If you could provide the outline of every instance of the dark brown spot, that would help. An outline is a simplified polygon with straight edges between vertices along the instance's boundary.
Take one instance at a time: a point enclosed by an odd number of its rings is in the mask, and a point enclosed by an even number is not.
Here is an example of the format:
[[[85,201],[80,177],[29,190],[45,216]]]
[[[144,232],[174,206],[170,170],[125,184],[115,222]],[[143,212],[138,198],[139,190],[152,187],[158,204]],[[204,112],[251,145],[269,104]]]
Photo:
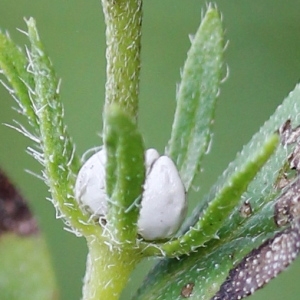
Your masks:
[[[183,287],[181,291],[181,296],[184,298],[189,298],[192,294],[194,286],[194,283],[190,283],[192,282],[188,283],[184,286]]]
[[[299,173],[300,169],[300,125],[294,128],[292,128],[291,120],[287,120],[279,129],[278,132],[280,136],[282,145],[290,152],[287,156],[287,160],[280,171],[278,177],[275,182],[274,187],[279,190],[283,189],[292,182]],[[289,145],[294,145],[291,147],[286,147]]]
[[[279,129],[279,134],[281,138],[281,142],[284,146],[295,143],[297,142],[300,136],[300,126],[298,126],[294,128],[292,128],[291,120],[288,119]]]
[[[281,141],[283,145],[286,145],[286,141],[288,140],[291,130],[292,130],[291,125],[291,121],[289,118],[279,129],[279,134],[281,138]]]
[[[281,171],[275,183],[275,185],[274,185],[276,189],[281,190],[285,187],[290,183],[290,178],[289,180],[288,175],[286,171],[284,170]]]
[[[234,254],[236,253],[232,252],[233,253],[229,254],[229,259],[232,260],[233,260],[235,255]]]
[[[249,218],[247,217],[251,216],[252,212],[252,208],[250,202],[247,200],[245,201],[244,202],[240,208],[240,215],[244,218]]]
[[[289,156],[288,159],[290,166],[290,168],[296,170],[298,173],[300,170],[300,144],[297,144],[293,151]]]
[[[290,120],[288,120],[280,127],[279,132],[283,146],[286,146],[292,144],[297,144],[290,155],[289,154],[288,161],[291,169],[294,169],[298,171],[300,170],[300,146],[299,142],[300,134],[300,125],[292,129],[292,125]]]
[[[0,169],[0,235],[7,232],[13,232],[19,235],[27,235],[37,233],[38,229],[37,224],[30,211],[25,201],[13,185]]]
[[[277,276],[282,271],[288,267],[300,252],[300,237],[299,222],[298,220],[293,223],[293,226],[277,234],[272,238],[268,240],[258,248],[252,251],[233,269],[229,273],[228,277],[222,285],[217,293],[211,300],[238,300],[253,294],[256,290],[261,288],[273,278]]]
[[[300,176],[295,180],[294,180],[278,198],[276,201],[275,208],[274,216],[275,222],[278,227],[282,227],[292,222],[300,216]]]

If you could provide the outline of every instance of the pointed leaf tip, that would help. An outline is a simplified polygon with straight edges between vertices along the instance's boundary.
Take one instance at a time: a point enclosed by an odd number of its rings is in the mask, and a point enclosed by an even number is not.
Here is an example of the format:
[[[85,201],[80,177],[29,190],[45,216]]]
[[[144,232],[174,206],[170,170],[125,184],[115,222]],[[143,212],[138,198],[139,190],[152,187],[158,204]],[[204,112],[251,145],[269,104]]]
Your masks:
[[[210,6],[209,6],[197,32],[193,37],[191,41],[191,47],[187,55],[182,74],[182,80],[179,87],[177,95],[177,105],[172,130],[171,136],[167,150],[167,155],[171,157],[177,166],[187,191],[188,191],[196,174],[199,171],[202,158],[208,152],[212,134],[212,128],[215,111],[216,101],[219,91],[219,86],[221,81],[223,61],[223,32],[222,25],[218,11]]]

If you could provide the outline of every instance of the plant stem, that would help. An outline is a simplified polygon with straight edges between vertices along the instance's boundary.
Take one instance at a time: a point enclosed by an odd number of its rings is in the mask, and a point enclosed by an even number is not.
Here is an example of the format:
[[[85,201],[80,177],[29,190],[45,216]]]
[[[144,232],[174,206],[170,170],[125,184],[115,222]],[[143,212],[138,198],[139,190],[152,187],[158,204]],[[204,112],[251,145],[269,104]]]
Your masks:
[[[142,15],[142,0],[102,0],[103,9],[106,25],[106,41],[107,47],[106,51],[107,67],[106,96],[104,114],[109,105],[115,104],[130,117],[133,121],[137,120],[139,86],[140,62],[141,35]],[[101,236],[92,235],[86,236],[89,250],[87,262],[87,268],[84,282],[83,293],[83,300],[93,300],[106,299],[113,300],[118,299],[131,273],[141,258],[137,249],[133,249],[133,244],[127,244],[115,245],[108,241],[105,242]]]
[[[141,36],[142,16],[142,0],[102,0],[103,9],[106,25],[106,39],[107,47],[106,52],[107,68],[106,96],[105,105],[116,103],[135,119],[137,119],[139,85],[140,63]]]
[[[84,282],[83,293],[83,300],[95,300],[104,299],[115,300],[119,299],[120,295],[128,280],[129,276],[141,258],[141,257],[136,250],[126,248],[114,248],[110,245],[104,244],[102,238],[98,239],[94,237],[91,237],[87,239],[89,249],[89,253],[87,261],[87,268]]]

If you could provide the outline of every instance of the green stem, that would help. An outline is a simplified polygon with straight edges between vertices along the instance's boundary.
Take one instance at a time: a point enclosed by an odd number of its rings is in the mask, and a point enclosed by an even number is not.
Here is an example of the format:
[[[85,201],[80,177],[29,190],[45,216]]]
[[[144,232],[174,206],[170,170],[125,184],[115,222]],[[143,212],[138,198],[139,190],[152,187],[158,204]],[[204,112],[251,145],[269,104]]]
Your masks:
[[[142,0],[102,0],[103,9],[106,25],[106,39],[107,47],[106,51],[107,67],[106,97],[105,102],[105,111],[114,104],[127,114],[130,119],[137,120],[139,86],[141,35],[142,13]],[[104,242],[101,236],[92,235],[87,236],[87,240],[89,251],[84,285],[83,290],[83,300],[91,300],[108,299],[110,300],[119,299],[121,293],[127,282],[132,271],[140,260],[141,256],[137,249],[133,249],[132,245],[114,245],[108,241]]]
[[[89,250],[86,273],[84,282],[83,293],[83,300],[95,300],[104,299],[115,300],[119,299],[120,295],[126,284],[131,273],[141,259],[141,257],[136,250],[124,248],[113,248],[113,246],[105,244],[102,239],[98,239],[94,236],[87,239]]]
[[[113,103],[117,104],[133,117],[137,119],[139,85],[140,63],[141,34],[142,18],[142,0],[102,0],[103,9],[106,25],[106,39],[107,47],[106,51],[107,67],[106,98],[105,102],[106,106]]]

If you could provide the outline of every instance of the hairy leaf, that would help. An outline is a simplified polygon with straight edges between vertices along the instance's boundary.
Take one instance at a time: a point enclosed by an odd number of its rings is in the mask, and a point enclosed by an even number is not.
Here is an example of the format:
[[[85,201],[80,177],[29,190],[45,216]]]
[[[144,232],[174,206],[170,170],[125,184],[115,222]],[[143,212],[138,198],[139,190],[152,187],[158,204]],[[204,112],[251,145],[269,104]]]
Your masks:
[[[80,167],[80,161],[75,152],[75,147],[67,131],[63,118],[64,112],[62,103],[59,97],[59,83],[50,60],[46,53],[37,31],[34,20],[32,18],[27,21],[28,31],[28,36],[31,44],[31,48],[28,52],[29,68],[33,74],[35,87],[34,94],[32,98],[34,110],[38,120],[40,136],[40,145],[42,153],[31,149],[33,156],[39,160],[45,168],[45,173],[46,181],[50,188],[52,195],[54,204],[59,210],[59,214],[66,218],[70,225],[85,234],[92,232],[96,228],[93,226],[89,226],[89,216],[83,214],[74,198],[73,188],[74,188],[75,177]]]
[[[215,109],[221,77],[223,60],[223,31],[219,12],[214,8],[210,6],[207,11],[195,36],[191,38],[192,42],[182,73],[182,80],[177,95],[177,106],[174,121],[172,128],[172,135],[167,150],[167,154],[173,159],[177,166],[187,191],[200,167],[201,160],[203,156],[208,150],[212,134],[211,130],[212,128]]]
[[[31,101],[30,94],[34,89],[34,82],[33,75],[27,70],[28,62],[27,58],[20,48],[18,48],[10,38],[9,36],[4,34],[0,32],[0,69],[3,73],[7,79],[12,88],[13,89],[8,88],[9,92],[10,92],[17,102],[20,108],[20,112],[28,118],[29,123],[33,126],[35,130],[38,130],[38,123],[36,115]]]
[[[173,240],[162,245],[160,250],[158,250],[159,245],[147,246],[146,251],[150,252],[156,250],[159,256],[159,251],[168,257],[173,256],[177,256],[188,253],[202,246],[211,239],[218,238],[217,233],[219,229],[228,218],[239,202],[241,196],[245,191],[257,173],[273,153],[278,143],[278,135],[272,135],[260,148],[257,153],[253,153],[251,157],[237,168],[228,181],[217,193],[215,197],[202,211],[199,221],[182,236],[177,239]]]
[[[137,221],[139,213],[139,205],[143,190],[143,185],[145,177],[144,154],[144,147],[143,140],[137,128],[136,122],[117,105],[111,105],[106,108],[105,115],[104,144],[107,152],[106,179],[106,183],[107,193],[109,197],[108,202],[108,220],[107,229],[112,234],[113,240],[117,240],[117,243],[134,242],[137,234]]]
[[[190,299],[209,299],[215,296],[223,284],[232,285],[228,280],[239,266],[243,266],[244,259],[248,257],[254,257],[255,253],[265,253],[265,249],[275,241],[276,237],[281,237],[282,242],[278,253],[285,253],[294,257],[298,252],[298,236],[295,227],[296,221],[299,216],[299,209],[291,209],[291,202],[287,201],[286,190],[293,189],[293,185],[288,184],[296,177],[299,170],[294,162],[299,153],[297,145],[299,141],[300,107],[300,88],[298,84],[274,114],[251,140],[218,180],[209,193],[195,210],[191,218],[187,220],[183,230],[187,230],[197,222],[201,216],[204,208],[211,203],[221,189],[228,184],[228,181],[234,173],[252,154],[256,152],[270,135],[278,131],[281,137],[281,143],[274,154],[258,173],[241,198],[239,205],[216,234],[216,240],[211,240],[205,248],[201,248],[189,256],[183,256],[178,259],[166,259],[159,263],[150,274],[134,299],[183,299],[181,292],[188,293],[187,283],[192,290],[189,296]],[[292,261],[288,258],[288,263],[283,263],[280,272]],[[289,242],[293,245],[295,251],[289,252]],[[273,273],[267,281],[277,275]],[[252,292],[261,285],[257,284]],[[274,267],[276,263],[270,260]],[[287,214],[291,210],[294,214]],[[235,299],[232,294],[230,299]]]

